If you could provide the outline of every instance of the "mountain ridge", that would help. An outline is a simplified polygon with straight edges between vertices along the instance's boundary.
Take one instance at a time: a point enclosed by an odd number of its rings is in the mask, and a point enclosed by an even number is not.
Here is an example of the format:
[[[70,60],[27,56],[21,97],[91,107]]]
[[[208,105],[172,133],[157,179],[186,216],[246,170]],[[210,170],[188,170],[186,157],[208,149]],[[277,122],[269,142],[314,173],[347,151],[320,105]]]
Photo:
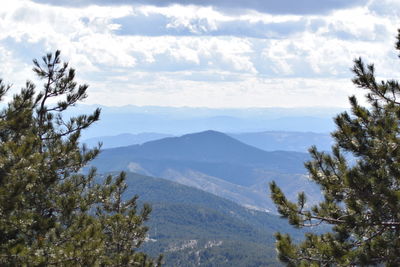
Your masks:
[[[305,178],[304,162],[310,158],[307,153],[282,151],[268,152],[252,147],[219,132],[212,131],[203,132],[185,135],[178,137],[170,137],[145,143],[141,145],[135,145],[104,150],[92,163],[100,172],[119,171],[124,170],[167,179],[198,188],[232,200],[241,205],[263,210],[275,211],[275,207],[270,199],[261,202],[262,196],[267,196],[268,183],[274,180],[281,186],[285,193],[295,196],[297,192],[302,190],[310,192],[310,202],[320,198],[316,186]]]
[[[220,162],[244,164],[259,165],[263,165],[268,164],[274,170],[279,170],[285,168],[285,172],[289,170],[295,173],[301,173],[305,170],[302,162],[309,158],[308,154],[299,152],[275,151],[265,151],[260,149],[243,143],[223,133],[212,130],[208,130],[198,133],[187,134],[177,137],[169,137],[158,140],[150,141],[140,145],[134,145],[103,150],[99,158],[104,155],[113,154],[124,154],[128,157],[132,158],[151,159],[159,159],[178,160],[204,162]],[[282,158],[290,162],[282,165]]]
[[[224,109],[191,108],[185,107],[176,108],[166,107],[140,107],[136,106],[120,107],[110,107],[102,106],[102,119],[83,133],[83,139],[99,136],[115,135],[126,132],[130,133],[149,132],[159,132],[167,134],[176,135],[192,132],[199,132],[209,129],[213,129],[223,132],[249,132],[273,130],[288,131],[310,131],[322,133],[331,132],[335,127],[332,117],[342,111],[342,109],[336,108],[329,109],[313,108],[260,108]],[[87,114],[92,112],[96,106],[92,106],[78,105],[75,109],[66,112],[66,116],[75,116],[81,114]]]

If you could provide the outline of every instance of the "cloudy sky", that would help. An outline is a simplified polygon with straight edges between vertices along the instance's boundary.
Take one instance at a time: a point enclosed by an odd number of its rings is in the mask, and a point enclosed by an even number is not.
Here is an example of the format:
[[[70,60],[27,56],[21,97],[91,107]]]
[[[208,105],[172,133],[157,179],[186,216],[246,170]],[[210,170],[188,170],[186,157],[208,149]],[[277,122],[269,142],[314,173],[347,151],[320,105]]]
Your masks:
[[[31,59],[41,57],[44,53],[61,49],[63,57],[77,70],[78,78],[90,85],[88,103],[114,106],[125,105],[196,106],[219,107],[299,107],[314,106],[347,107],[347,95],[364,93],[352,85],[350,68],[355,57],[362,56],[366,61],[375,63],[379,77],[385,78],[398,78],[400,71],[398,58],[394,48],[395,36],[400,23],[400,0],[201,0],[56,0],[17,0],[11,1],[1,0],[0,25],[0,77],[13,84],[15,89],[20,88],[26,79],[33,79]]]

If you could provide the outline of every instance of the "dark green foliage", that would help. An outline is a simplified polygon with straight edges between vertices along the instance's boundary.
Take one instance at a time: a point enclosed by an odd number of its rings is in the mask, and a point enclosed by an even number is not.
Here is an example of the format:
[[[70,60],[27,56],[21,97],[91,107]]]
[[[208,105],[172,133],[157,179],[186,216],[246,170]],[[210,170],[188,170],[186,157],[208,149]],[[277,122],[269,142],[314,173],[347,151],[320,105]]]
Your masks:
[[[279,252],[279,259],[291,266],[360,266],[371,265],[400,266],[400,123],[400,104],[399,100],[400,88],[396,80],[376,81],[374,65],[365,65],[361,59],[356,59],[352,70],[355,75],[352,83],[368,91],[366,97],[371,106],[367,108],[360,105],[354,96],[350,97],[351,115],[346,112],[338,115],[335,120],[338,129],[332,134],[336,143],[330,154],[318,152],[315,147],[309,149],[313,160],[306,163],[310,178],[320,185],[325,200],[309,209],[305,207],[306,200],[304,194],[299,194],[297,203],[289,201],[275,183],[270,184],[273,199],[281,215],[288,219],[290,223],[298,227],[323,223],[333,225],[332,231],[321,235],[307,234],[304,242],[296,245],[288,235],[277,234],[277,248]],[[349,163],[345,158],[349,154],[355,158],[354,163]],[[396,48],[400,50],[400,31]]]
[[[30,82],[14,97],[0,114],[0,266],[151,266],[156,264],[144,254],[134,252],[146,237],[147,228],[142,223],[148,219],[150,209],[146,205],[138,215],[136,209],[136,197],[122,202],[121,195],[126,189],[125,178],[123,173],[116,178],[109,176],[103,184],[94,183],[95,171],[91,170],[86,176],[80,173],[81,168],[98,155],[99,148],[89,150],[85,147],[79,147],[80,132],[99,119],[100,110],[96,109],[93,114],[64,119],[62,113],[82,99],[86,98],[87,85],[79,85],[74,81],[75,71],[60,61],[60,51],[54,54],[48,54],[42,58],[42,62],[35,60],[33,70],[44,83],[43,89],[37,91],[34,84]],[[10,88],[0,81],[0,99]]]

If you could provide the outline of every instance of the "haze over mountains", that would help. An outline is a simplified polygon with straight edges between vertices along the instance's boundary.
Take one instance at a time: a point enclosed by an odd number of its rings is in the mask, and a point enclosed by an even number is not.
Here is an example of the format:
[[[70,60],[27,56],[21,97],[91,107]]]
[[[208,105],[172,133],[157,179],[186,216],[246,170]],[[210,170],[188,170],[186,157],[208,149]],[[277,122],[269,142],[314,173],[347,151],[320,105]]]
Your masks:
[[[310,183],[305,175],[304,162],[309,159],[308,154],[290,151],[276,151],[268,152],[245,144],[225,134],[214,131],[206,131],[200,133],[190,134],[177,137],[171,137],[145,143],[141,145],[135,145],[104,150],[97,159],[91,163],[101,172],[124,170],[167,179],[195,187],[232,200],[244,206],[262,210],[274,210],[274,206],[268,196],[267,188],[268,182],[275,180],[283,187],[286,192],[293,196],[300,190],[304,190],[310,193],[310,201],[320,198],[316,186]]]
[[[274,131],[266,131],[262,132],[238,133],[228,134],[232,137],[246,144],[268,151],[274,151],[279,150],[288,151],[307,152],[310,147],[314,145],[321,151],[329,151],[333,143],[333,140],[330,134],[326,133],[302,132]]]
[[[97,146],[100,143],[102,143],[102,149],[110,148],[126,146],[137,144],[141,144],[146,142],[164,138],[173,136],[172,135],[157,133],[142,133],[136,134],[124,133],[119,135],[111,136],[105,136],[93,137],[85,140],[82,142],[91,147]]]
[[[102,119],[83,133],[83,139],[93,138],[93,137],[118,135],[124,133],[129,133],[136,134],[148,132],[153,133],[160,133],[172,135],[180,135],[190,133],[199,132],[212,129],[218,131],[228,133],[237,133],[271,131],[290,131],[305,132],[328,133],[334,129],[334,123],[331,117],[344,110],[337,108],[264,108],[230,109],[193,108],[185,107],[180,108],[168,107],[139,107],[135,106],[113,107],[106,107],[102,106]],[[96,106],[80,105],[69,115],[83,114],[87,114],[92,112]]]
[[[230,136],[244,143],[266,151],[275,151],[277,150],[288,151],[307,152],[310,147],[314,145],[320,150],[325,151],[329,151],[333,142],[331,135],[323,133],[303,132],[271,131],[266,131],[262,132],[238,133],[226,133]],[[172,135],[156,133],[146,133],[134,134],[127,133],[113,136],[102,136],[90,138],[83,141],[83,142],[91,147],[98,145],[101,141],[103,149],[140,144],[151,141],[168,137],[172,137]]]

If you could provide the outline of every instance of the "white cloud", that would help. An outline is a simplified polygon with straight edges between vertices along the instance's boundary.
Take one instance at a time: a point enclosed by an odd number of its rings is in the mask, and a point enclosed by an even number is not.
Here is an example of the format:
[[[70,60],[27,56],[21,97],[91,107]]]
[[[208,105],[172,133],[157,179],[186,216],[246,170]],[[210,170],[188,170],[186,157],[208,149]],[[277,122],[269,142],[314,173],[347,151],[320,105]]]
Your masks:
[[[171,106],[246,107],[268,107],[277,106],[284,107],[333,106],[348,107],[348,94],[356,94],[360,96],[365,92],[355,91],[349,79],[305,79],[301,78],[291,79],[263,79],[248,75],[241,75],[240,79],[235,81],[214,81],[206,83],[199,81],[176,79],[176,73],[162,73],[144,78],[139,82],[134,78],[137,83],[126,83],[126,80],[115,84],[115,80],[105,81],[93,85],[100,89],[92,94],[88,99],[88,103],[109,102],[118,102],[118,105],[143,105],[151,103],[152,105]],[[113,94],[109,93],[109,88],[113,88]]]
[[[13,52],[0,45],[0,63],[1,61],[0,68],[0,79],[3,79],[4,84],[12,84],[23,85],[27,79],[33,80],[33,75],[29,73],[31,73],[31,66],[25,63],[18,60],[13,53]],[[18,68],[15,67],[18,66]]]
[[[0,67],[0,77],[10,77],[15,84],[22,81],[20,73],[29,70],[30,58],[41,56],[44,52],[61,49],[65,58],[70,60],[72,66],[76,67],[79,77],[91,85],[90,101],[94,103],[119,105],[132,104],[231,106],[284,106],[331,105],[346,106],[348,91],[352,86],[349,80],[352,59],[360,55],[377,65],[378,74],[383,77],[395,77],[399,70],[396,57],[393,51],[394,37],[400,19],[383,8],[377,10],[375,1],[371,1],[367,6],[338,11],[325,15],[276,15],[250,11],[226,14],[211,7],[187,6],[175,5],[166,7],[144,6],[88,6],[76,8],[45,5],[23,0],[11,1],[0,10],[0,59],[7,63]],[[145,26],[137,31],[131,21]],[[149,20],[154,24],[146,25]],[[330,99],[326,104],[323,99]],[[399,5],[393,5],[400,10]],[[390,0],[384,2],[389,5]]]
[[[168,6],[176,4],[181,4],[187,6],[193,5],[208,6],[212,6],[228,13],[236,13],[241,12],[244,10],[258,10],[259,12],[275,14],[325,14],[335,10],[357,6],[365,4],[368,0],[351,0],[353,1],[343,0],[328,1],[312,0],[303,1],[293,0],[267,1],[253,0],[208,0],[196,1],[166,0],[134,0],[129,3],[139,3],[157,6]],[[127,0],[80,0],[76,1],[72,0],[61,0],[57,1],[51,0],[34,0],[38,2],[49,3],[54,5],[69,6],[77,5],[86,6],[91,4],[108,5],[118,5],[127,3]]]
[[[376,14],[382,17],[398,19],[400,6],[400,2],[397,0],[370,0],[368,4],[369,9]]]

